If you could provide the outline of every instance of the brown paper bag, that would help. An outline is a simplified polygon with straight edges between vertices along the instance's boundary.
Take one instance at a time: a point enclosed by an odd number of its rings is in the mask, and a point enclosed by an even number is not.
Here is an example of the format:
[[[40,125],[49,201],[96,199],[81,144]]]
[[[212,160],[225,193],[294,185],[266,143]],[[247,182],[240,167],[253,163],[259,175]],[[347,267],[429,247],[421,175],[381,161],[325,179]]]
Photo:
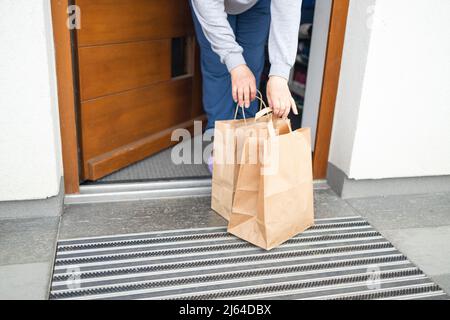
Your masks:
[[[269,250],[274,248],[314,225],[313,185],[310,129],[301,129],[294,132],[282,132],[278,135],[275,135],[269,121],[269,136],[260,138],[247,138],[242,153],[243,159],[239,169],[234,201],[228,228],[230,233],[262,248]],[[262,156],[262,160],[255,163],[249,163],[250,154],[256,149]]]
[[[254,118],[238,120],[233,120],[217,121],[215,125],[214,138],[214,160],[212,182],[212,192],[211,205],[212,209],[228,220],[231,213],[235,191],[238,172],[243,148],[245,141],[249,134],[255,133],[255,128],[262,128],[267,127],[268,117],[258,117],[258,119]],[[290,124],[289,120],[280,120],[273,121],[274,128],[278,128],[283,125]]]
[[[242,148],[244,139],[243,132],[236,129],[245,125],[244,120],[228,120],[226,121],[218,121],[215,123],[214,136],[214,159],[212,179],[212,192],[211,205],[212,209],[228,220],[231,210],[234,195],[235,183],[237,176],[237,168],[238,159],[237,154],[241,152],[237,148]]]

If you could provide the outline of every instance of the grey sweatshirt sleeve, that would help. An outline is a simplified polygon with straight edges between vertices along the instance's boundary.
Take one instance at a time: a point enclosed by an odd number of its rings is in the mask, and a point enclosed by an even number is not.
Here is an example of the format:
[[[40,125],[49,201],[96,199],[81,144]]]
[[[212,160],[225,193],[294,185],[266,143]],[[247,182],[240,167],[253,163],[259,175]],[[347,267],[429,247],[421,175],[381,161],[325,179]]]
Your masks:
[[[297,54],[299,29],[300,28],[302,0],[271,0],[271,15],[272,19],[271,24],[269,40],[269,52],[271,67],[270,72],[270,76],[279,76],[289,80],[290,71],[295,63]]]
[[[246,64],[243,54],[243,48],[236,43],[235,35],[227,19],[228,16],[225,10],[224,0],[192,0],[192,7],[202,27],[205,36],[210,43],[213,51],[218,54],[222,63],[224,63],[229,71],[240,65]]]

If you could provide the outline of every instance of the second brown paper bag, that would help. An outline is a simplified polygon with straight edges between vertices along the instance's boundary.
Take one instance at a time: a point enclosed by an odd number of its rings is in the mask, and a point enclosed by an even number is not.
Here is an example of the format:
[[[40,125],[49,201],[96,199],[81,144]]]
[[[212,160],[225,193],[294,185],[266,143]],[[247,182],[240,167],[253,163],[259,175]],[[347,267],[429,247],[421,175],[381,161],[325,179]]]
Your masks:
[[[230,217],[228,231],[233,234],[259,247],[269,250],[274,248],[314,225],[313,188],[310,129],[301,129],[294,132],[281,132],[276,136],[268,136],[267,139],[248,138],[243,148],[242,157],[246,157],[240,166],[237,181],[232,213]],[[250,151],[256,149],[265,157],[264,161],[255,163],[249,163]],[[277,167],[275,171],[267,166],[273,166]]]

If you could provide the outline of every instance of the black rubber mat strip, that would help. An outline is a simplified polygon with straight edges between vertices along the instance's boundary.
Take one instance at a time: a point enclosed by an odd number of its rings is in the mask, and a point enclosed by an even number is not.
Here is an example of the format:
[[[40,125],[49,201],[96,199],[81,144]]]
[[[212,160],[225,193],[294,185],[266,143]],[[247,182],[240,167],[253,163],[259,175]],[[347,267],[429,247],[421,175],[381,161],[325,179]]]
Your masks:
[[[442,291],[442,289],[437,285],[433,284],[428,286],[408,288],[396,289],[389,290],[381,292],[377,292],[373,293],[351,295],[343,297],[335,298],[329,300],[371,300],[382,299],[397,298],[403,296],[417,295]]]
[[[216,233],[197,234],[167,237],[160,237],[144,239],[138,239],[119,241],[115,241],[95,243],[91,243],[72,245],[63,245],[58,247],[58,252],[73,251],[78,250],[93,249],[115,247],[133,245],[155,244],[162,243],[183,241],[206,240],[210,240],[220,238],[228,238],[233,239],[235,237],[226,232],[214,232]],[[367,221],[358,221],[354,222],[345,222],[337,223],[319,224],[314,226],[309,229],[311,231],[328,229],[333,227],[344,228],[370,226]]]
[[[265,286],[263,287],[233,290],[213,293],[200,295],[190,295],[178,298],[174,298],[173,300],[206,300],[225,299],[249,296],[279,292],[285,293],[294,290],[306,289],[308,288],[330,286],[337,286],[345,284],[368,281],[373,278],[371,274],[366,274],[366,275],[342,277],[340,278],[320,280],[308,282],[304,282]],[[421,275],[423,274],[420,270],[417,269],[413,270],[388,272],[379,274],[379,279],[382,280]]]
[[[90,278],[112,276],[129,273],[129,270],[133,270],[133,272],[154,272],[166,270],[174,270],[186,268],[190,268],[208,266],[215,266],[224,264],[228,264],[250,262],[278,259],[284,259],[308,256],[335,254],[359,251],[373,250],[394,248],[389,242],[379,243],[380,244],[362,245],[351,246],[332,248],[300,251],[295,251],[283,253],[270,253],[262,255],[257,255],[218,259],[214,260],[204,260],[172,264],[147,266],[122,270],[108,270],[83,273],[81,278]],[[64,274],[62,275],[54,276],[54,281],[67,281],[72,275]]]
[[[241,249],[254,249],[254,246],[244,241],[239,241],[239,243],[235,243],[219,245],[201,246],[178,249],[158,250],[143,248],[137,252],[135,251],[131,253],[117,253],[106,255],[98,254],[97,252],[95,257],[80,257],[72,259],[69,257],[57,257],[55,265],[59,266],[64,265],[87,263],[110,260],[115,260],[135,258],[137,255],[141,254],[152,257],[173,255],[194,253],[198,253],[214,251],[223,251]],[[296,238],[290,240],[285,243],[285,245],[290,245],[318,242],[331,241],[335,241],[370,238],[373,237],[381,237],[380,233],[376,231],[370,231],[372,232],[330,235]],[[150,255],[146,255],[147,251]]]

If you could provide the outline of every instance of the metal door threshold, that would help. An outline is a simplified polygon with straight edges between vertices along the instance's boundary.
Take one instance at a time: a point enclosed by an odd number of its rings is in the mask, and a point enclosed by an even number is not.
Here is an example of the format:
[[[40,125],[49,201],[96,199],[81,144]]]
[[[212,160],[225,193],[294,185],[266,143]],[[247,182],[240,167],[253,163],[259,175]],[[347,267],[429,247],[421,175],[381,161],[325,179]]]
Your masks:
[[[114,202],[135,201],[174,198],[197,197],[211,196],[211,178],[193,178],[191,179],[184,179],[162,180],[143,182],[109,183],[86,185],[81,185],[79,194],[71,195],[66,195],[64,201],[67,205]],[[325,181],[314,181],[314,189],[327,189],[329,188]]]
[[[111,202],[134,201],[173,198],[203,196],[207,196],[211,194],[211,178],[200,178],[198,179],[162,180],[160,181],[103,184],[81,186],[79,194],[65,196],[65,204],[71,205],[76,204],[99,203]]]

